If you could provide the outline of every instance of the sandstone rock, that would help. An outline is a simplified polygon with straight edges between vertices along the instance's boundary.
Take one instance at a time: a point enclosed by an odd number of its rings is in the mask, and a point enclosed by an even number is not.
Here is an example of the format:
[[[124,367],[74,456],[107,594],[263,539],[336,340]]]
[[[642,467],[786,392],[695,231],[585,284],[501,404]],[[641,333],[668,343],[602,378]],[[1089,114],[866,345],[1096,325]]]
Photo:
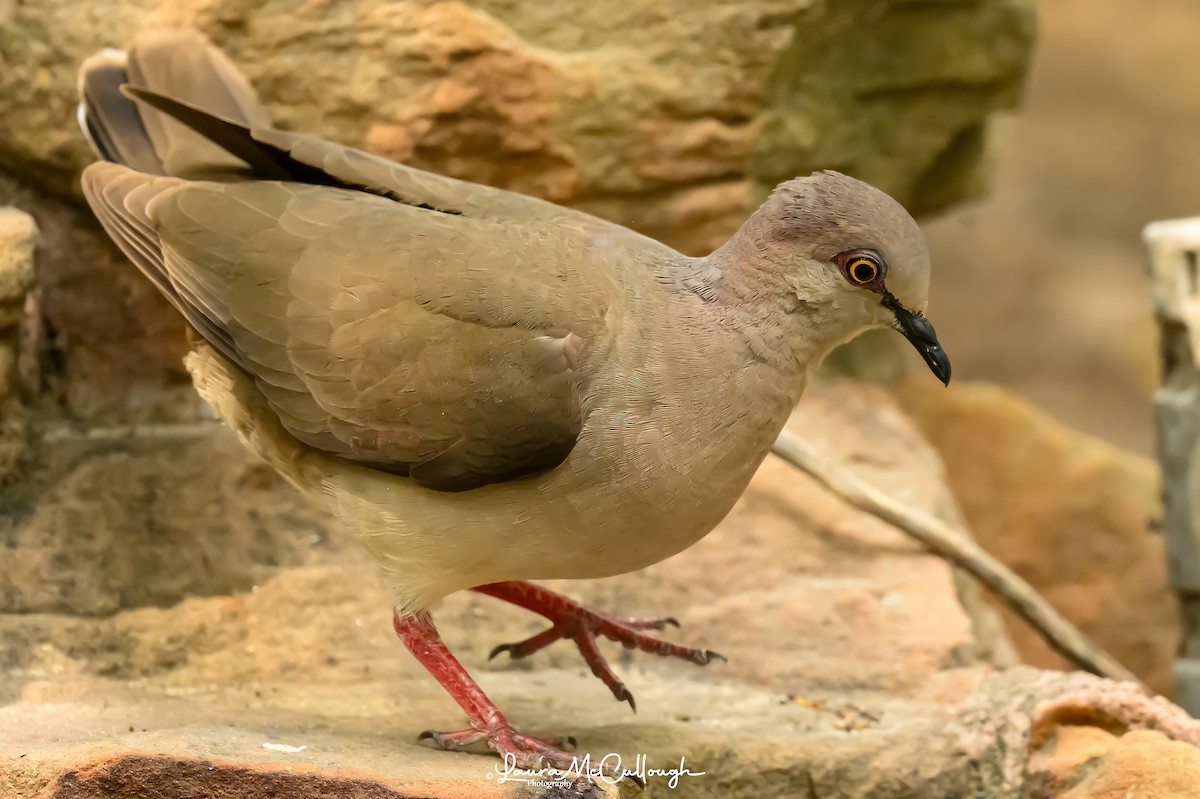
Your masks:
[[[25,295],[32,287],[35,279],[34,262],[34,250],[37,240],[37,226],[29,215],[14,208],[0,208],[0,314],[10,305],[23,306]],[[0,326],[9,321],[6,316],[0,315]]]
[[[942,206],[975,190],[988,115],[1015,102],[1032,46],[1033,4],[1028,0],[950,1],[933,10],[896,0],[873,6],[769,0],[731,6],[696,6],[683,0],[653,3],[573,2],[327,2],[216,0],[101,0],[82,12],[70,0],[40,0],[11,7],[0,33],[0,101],[7,123],[0,137],[4,164],[39,184],[72,192],[76,170],[90,157],[73,126],[75,68],[81,59],[103,46],[119,46],[143,26],[194,24],[226,48],[264,93],[282,125],[314,131],[435,170],[599,209],[681,246],[702,250],[739,223],[761,189],[816,168],[833,166],[857,172],[922,212]]]
[[[186,795],[211,796],[237,782],[257,789],[230,796],[258,797],[267,785],[280,797],[306,796],[318,785],[331,797],[391,796],[456,797],[598,795],[583,792],[497,791],[496,758],[433,751],[412,743],[408,725],[447,717],[427,678],[372,674],[348,684],[333,684],[295,673],[282,681],[253,677],[234,687],[168,688],[159,681],[144,681],[134,690],[98,679],[30,683],[21,701],[0,711],[0,789],[7,796],[72,797],[153,796],[168,783]],[[1010,780],[1003,766],[1026,757],[1027,711],[1005,712],[1073,687],[1072,678],[1025,671],[978,680],[963,704],[890,703],[868,695],[860,707],[835,700],[813,708],[747,683],[724,687],[713,683],[639,673],[631,684],[645,696],[658,692],[688,710],[684,714],[653,707],[633,722],[579,671],[543,670],[484,675],[491,692],[520,709],[511,715],[519,722],[569,724],[592,755],[619,753],[626,764],[640,753],[652,769],[684,766],[693,772],[671,790],[665,777],[649,777],[649,791],[640,795],[627,783],[619,787],[621,795],[701,797],[755,796],[924,797],[1010,799],[1049,794],[1024,792],[1027,785],[1046,785],[1028,778],[1022,766]],[[1170,760],[1158,758],[1140,772],[1145,779],[1165,784],[1180,781]],[[1003,719],[987,747],[969,726],[978,711]],[[846,723],[852,708],[865,723]],[[550,699],[528,702],[531,689]],[[143,793],[113,791],[130,785]],[[20,728],[21,739],[4,734]]]
[[[1018,668],[990,675],[957,709],[954,722],[960,745],[985,776],[989,789],[971,795],[1028,799],[1082,799],[1093,796],[1130,798],[1147,796],[1172,799],[1196,796],[1199,788],[1194,769],[1200,737],[1200,723],[1163,698],[1148,696],[1137,684],[1117,683],[1081,673],[1061,674]],[[1150,746],[1132,756],[1108,757],[1114,750],[1141,748],[1145,743]]]
[[[908,387],[898,393],[901,402],[946,462],[949,483],[978,542],[1018,572],[1087,634],[1159,692],[1170,693],[1172,664],[1179,636],[1177,604],[1168,586],[1162,538],[1151,530],[1160,513],[1156,470],[1152,462],[1066,428],[1005,390],[980,384],[960,384],[948,390]],[[1010,617],[1009,632],[1026,662],[1049,668],[1063,668],[1067,664],[1044,645],[1020,620]]]
[[[39,329],[31,372],[42,372],[37,380],[47,397],[75,419],[88,419],[92,424],[151,423],[194,418],[195,408],[190,382],[181,364],[186,350],[184,328],[177,313],[104,236],[89,211],[24,187],[0,170],[0,204],[12,202],[37,220],[39,232],[36,316],[31,320]],[[0,319],[20,316],[21,304],[0,305]]]
[[[48,332],[43,366],[49,398],[57,401],[71,418],[86,419],[92,424],[155,423],[195,418],[194,393],[181,361],[186,350],[185,329],[177,313],[142,275],[116,250],[87,210],[43,196],[34,196],[27,203],[43,229],[39,258],[40,309]]]
[[[35,248],[38,237],[38,228],[31,217],[15,208],[0,207],[0,487],[11,480],[26,453],[27,415],[23,406],[23,394],[32,389],[37,376],[28,374],[31,360],[36,362],[36,353],[32,351],[32,325],[29,294],[36,283]]]
[[[26,315],[26,299],[35,282],[35,248],[38,232],[32,217],[14,208],[0,207],[0,409],[15,395],[18,381],[18,362],[21,349],[21,332],[18,328]]]
[[[243,591],[281,569],[335,554],[346,543],[325,533],[325,520],[269,469],[246,457],[239,443],[213,424],[80,430],[60,424],[45,428],[44,423],[22,480],[0,490],[0,547],[6,554],[0,567],[0,612],[106,616],[123,608],[174,604],[188,596]]]
[[[319,521],[298,511],[293,495],[259,475],[224,431],[214,427],[174,444],[161,438],[57,440],[40,445],[54,491],[35,492],[13,531],[0,568],[9,610],[0,620],[0,723],[0,770],[22,790],[88,796],[81,787],[170,778],[203,787],[240,773],[284,781],[287,770],[346,788],[346,779],[371,780],[403,795],[472,795],[496,761],[428,751],[413,742],[420,729],[461,725],[459,711],[399,645],[389,627],[388,593],[366,555],[331,529],[319,544],[308,541]],[[446,640],[516,722],[538,732],[576,732],[587,752],[641,754],[664,766],[682,757],[710,775],[685,781],[683,796],[793,795],[809,786],[850,796],[907,797],[916,785],[935,785],[948,797],[976,779],[948,728],[956,702],[976,691],[996,642],[981,638],[986,619],[967,613],[949,568],[882,523],[853,511],[780,462],[769,459],[732,515],[699,546],[633,576],[555,587],[602,607],[636,615],[670,612],[682,621],[681,639],[724,652],[732,661],[706,669],[614,651],[614,662],[640,701],[637,718],[595,681],[571,646],[558,645],[524,662],[486,661],[490,647],[540,630],[540,620],[486,598],[459,594],[437,612]],[[952,508],[935,459],[884,393],[846,386],[813,389],[792,424],[880,487],[935,513]],[[263,743],[309,746],[300,753],[263,749]],[[200,595],[163,608],[184,593]]]
[[[1079,744],[1080,734],[1062,737],[1059,742],[1065,759],[1084,755],[1078,766],[1060,780],[1064,788],[1052,795],[1063,799],[1124,799],[1133,795],[1141,799],[1192,799],[1200,790],[1200,751],[1194,746],[1169,740],[1160,733],[1149,731],[1135,732],[1116,738],[1094,728],[1074,728],[1112,739],[1108,749],[1102,753],[1095,752],[1096,742]]]
[[[1122,799],[1133,796],[1155,799],[1183,799],[1196,796],[1200,785],[1200,723],[1160,697],[1152,700],[1133,687],[1124,688],[1097,681],[1090,685],[1080,684],[1080,690],[1066,693],[1035,710],[1035,722],[1029,739],[1034,752],[1029,765],[1029,784],[1034,795],[1070,799]]]

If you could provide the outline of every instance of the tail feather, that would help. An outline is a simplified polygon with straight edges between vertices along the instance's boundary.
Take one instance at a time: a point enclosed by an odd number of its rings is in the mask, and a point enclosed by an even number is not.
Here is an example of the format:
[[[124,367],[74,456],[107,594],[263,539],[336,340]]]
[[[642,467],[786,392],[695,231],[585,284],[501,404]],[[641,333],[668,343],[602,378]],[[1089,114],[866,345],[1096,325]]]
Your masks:
[[[127,56],[124,52],[110,49],[102,51],[84,61],[79,74],[79,124],[94,151],[105,160],[123,164],[147,174],[165,174],[162,162],[153,147],[137,106],[121,94],[120,86],[128,81],[126,70]]]
[[[243,162],[174,119],[151,108],[140,106],[121,92],[120,87],[125,83],[179,100],[248,127],[268,126],[271,122],[249,82],[223,53],[212,47],[200,35],[192,31],[166,30],[146,33],[137,37],[127,53],[108,49],[85,61],[79,72],[80,126],[100,157],[146,173],[196,179],[220,179],[223,175],[246,171]]]

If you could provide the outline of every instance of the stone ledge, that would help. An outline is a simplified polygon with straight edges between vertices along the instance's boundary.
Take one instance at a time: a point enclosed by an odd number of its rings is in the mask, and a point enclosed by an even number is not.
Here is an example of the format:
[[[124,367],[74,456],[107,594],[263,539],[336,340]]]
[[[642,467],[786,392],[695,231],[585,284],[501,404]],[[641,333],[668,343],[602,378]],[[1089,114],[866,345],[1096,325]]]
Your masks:
[[[672,638],[725,653],[731,662],[702,668],[608,648],[614,666],[640,701],[636,717],[591,676],[572,647],[561,643],[525,661],[486,660],[491,647],[540,630],[543,621],[477,594],[452,595],[435,612],[448,644],[517,726],[537,735],[574,734],[586,753],[646,757],[651,768],[685,764],[706,775],[684,778],[673,793],[661,778],[651,780],[647,795],[684,797],[804,795],[897,799],[916,796],[1020,797],[1027,766],[1030,716],[1039,702],[1077,688],[1078,677],[1023,670],[994,673],[988,656],[1004,642],[981,639],[988,612],[968,613],[951,569],[882,523],[849,508],[783,463],[769,458],[732,514],[702,543],[659,565],[621,578],[553,586],[601,608],[632,615],[673,614],[684,624]],[[236,774],[302,792],[328,785],[329,796],[488,796],[497,758],[434,751],[416,743],[419,730],[462,727],[462,713],[398,644],[390,628],[388,593],[367,556],[333,530],[293,568],[264,569],[248,589],[224,596],[223,579],[182,535],[158,551],[159,569],[176,572],[196,595],[165,607],[148,606],[132,586],[147,573],[140,568],[109,574],[109,555],[154,542],[144,534],[196,508],[253,508],[274,530],[248,550],[224,547],[227,560],[297,551],[286,524],[297,498],[245,476],[250,462],[215,429],[209,444],[202,429],[196,444],[139,448],[101,439],[87,447],[123,447],[124,465],[95,473],[117,505],[137,486],[121,474],[160,475],[152,503],[135,504],[88,530],[97,557],[73,561],[65,573],[51,553],[73,551],[80,531],[52,514],[63,492],[40,495],[45,506],[19,524],[39,520],[39,549],[19,546],[0,566],[0,581],[30,585],[29,574],[72,581],[109,614],[8,613],[0,619],[0,750],[0,796],[79,796],[139,780],[147,795],[160,795],[165,779],[184,795],[212,795]],[[795,430],[881,488],[932,513],[953,513],[937,460],[884,392],[845,384],[812,389],[791,422]],[[197,452],[221,453],[221,480],[175,480],[171,475],[198,473]],[[536,796],[527,785],[500,795]],[[49,559],[27,574],[39,550]]]

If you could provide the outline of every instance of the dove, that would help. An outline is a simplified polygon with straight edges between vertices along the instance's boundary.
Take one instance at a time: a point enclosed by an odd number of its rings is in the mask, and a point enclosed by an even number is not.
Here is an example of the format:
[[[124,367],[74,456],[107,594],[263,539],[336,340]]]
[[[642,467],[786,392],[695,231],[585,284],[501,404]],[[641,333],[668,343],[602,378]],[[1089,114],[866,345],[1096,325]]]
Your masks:
[[[536,737],[516,730],[443,643],[430,610],[448,594],[466,589],[520,606],[548,620],[545,631],[492,652],[522,659],[559,640],[569,640],[618,700],[635,701],[596,645],[603,638],[647,653],[706,664],[721,656],[660,638],[671,618],[630,619],[584,606],[531,581],[602,578],[642,569],[686,549],[711,531],[737,502],[827,352],[870,328],[893,327],[914,345],[937,379],[949,382],[950,363],[925,315],[931,264],[920,228],[900,204],[876,187],[826,170],[781,183],[723,246],[704,257],[690,257],[619,224],[528,196],[431,173],[313,136],[274,128],[255,91],[230,60],[195,31],[161,30],[138,35],[126,51],[105,50],[84,62],[79,72],[79,124],[99,159],[81,172],[83,194],[107,234],[174,307],[196,335],[186,363],[197,391],[247,448],[328,513],[374,556],[393,595],[393,625],[401,642],[466,712],[469,728],[420,735],[443,750],[483,745],[527,767],[569,764],[566,739]]]

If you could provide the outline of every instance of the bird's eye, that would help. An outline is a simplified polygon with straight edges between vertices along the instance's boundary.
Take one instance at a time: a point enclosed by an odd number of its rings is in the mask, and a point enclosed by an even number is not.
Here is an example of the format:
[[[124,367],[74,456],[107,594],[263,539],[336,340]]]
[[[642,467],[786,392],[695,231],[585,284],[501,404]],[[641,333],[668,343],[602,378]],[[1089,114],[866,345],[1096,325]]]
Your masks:
[[[860,256],[851,260],[846,264],[845,272],[852,282],[859,285],[865,285],[871,283],[879,276],[880,266],[870,258]]]

